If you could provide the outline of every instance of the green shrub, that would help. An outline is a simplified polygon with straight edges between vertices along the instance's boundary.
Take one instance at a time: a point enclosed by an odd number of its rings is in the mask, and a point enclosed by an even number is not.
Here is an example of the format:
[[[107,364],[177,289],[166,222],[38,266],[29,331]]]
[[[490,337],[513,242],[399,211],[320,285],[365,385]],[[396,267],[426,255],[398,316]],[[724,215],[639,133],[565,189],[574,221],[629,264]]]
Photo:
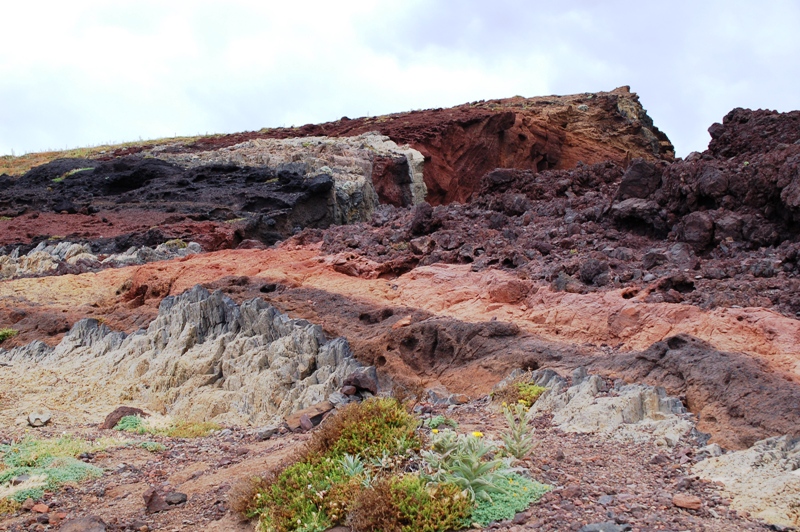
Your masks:
[[[539,386],[530,381],[532,373],[528,372],[517,377],[500,389],[492,392],[491,396],[494,401],[499,401],[505,404],[514,404],[519,403],[530,408],[547,389],[547,388]]]
[[[163,451],[167,448],[163,444],[156,442],[148,441],[140,442],[139,446],[150,452],[158,452]]]
[[[11,328],[4,328],[0,329],[0,343],[4,342],[4,341],[17,335],[19,331]]]
[[[347,522],[355,531],[443,532],[460,528],[464,520],[468,518],[472,510],[472,501],[456,486],[449,484],[430,485],[416,473],[401,477],[395,476],[384,479],[358,494]]]
[[[154,434],[178,438],[187,438],[204,437],[208,435],[212,432],[221,428],[219,424],[212,422],[194,422],[178,420],[165,427],[153,427],[148,425],[147,421],[136,415],[122,417],[114,428],[117,430],[131,432],[139,434]]]
[[[115,426],[114,429],[120,431],[133,432],[139,434],[144,434],[146,431],[142,417],[135,415],[123,416]]]

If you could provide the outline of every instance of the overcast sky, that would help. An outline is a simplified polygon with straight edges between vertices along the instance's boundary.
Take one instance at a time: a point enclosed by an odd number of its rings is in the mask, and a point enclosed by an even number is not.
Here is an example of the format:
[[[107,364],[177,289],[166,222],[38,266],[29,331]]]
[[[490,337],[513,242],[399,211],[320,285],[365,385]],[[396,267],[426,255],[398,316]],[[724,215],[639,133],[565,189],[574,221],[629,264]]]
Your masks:
[[[593,92],[630,84],[657,125],[672,139],[679,157],[706,148],[709,138],[706,129],[734,107],[766,108],[784,111],[800,109],[800,1],[773,1],[516,1],[512,0],[418,1],[169,1],[57,0],[4,3],[0,33],[0,155],[170,136],[243,131],[435,107],[444,107],[481,99]]]

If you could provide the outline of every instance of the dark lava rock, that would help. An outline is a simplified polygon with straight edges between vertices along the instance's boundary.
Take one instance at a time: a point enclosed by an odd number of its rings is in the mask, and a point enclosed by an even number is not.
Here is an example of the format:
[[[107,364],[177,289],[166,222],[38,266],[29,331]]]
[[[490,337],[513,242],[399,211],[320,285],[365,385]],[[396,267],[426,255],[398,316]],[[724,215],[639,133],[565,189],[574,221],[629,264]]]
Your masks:
[[[616,195],[616,199],[622,200],[630,198],[647,198],[659,188],[661,181],[661,171],[656,165],[642,159],[634,159],[624,174]]]
[[[101,429],[113,429],[123,417],[131,416],[149,417],[149,414],[138,408],[125,406],[120,406],[106,416],[105,420],[100,426]]]
[[[165,500],[152,486],[143,495],[147,514],[155,513],[168,510],[170,509],[170,506]]]

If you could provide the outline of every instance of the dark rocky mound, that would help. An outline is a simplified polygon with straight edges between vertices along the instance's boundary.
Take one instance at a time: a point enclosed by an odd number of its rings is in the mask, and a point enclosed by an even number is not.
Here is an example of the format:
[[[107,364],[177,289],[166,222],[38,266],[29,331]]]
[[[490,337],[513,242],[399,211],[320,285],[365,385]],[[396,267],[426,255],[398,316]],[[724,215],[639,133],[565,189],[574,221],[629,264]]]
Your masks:
[[[278,167],[247,167],[217,164],[188,169],[154,158],[128,156],[108,161],[77,159],[60,159],[33,169],[17,179],[6,178],[6,186],[0,189],[0,215],[17,216],[30,212],[90,213],[139,209],[183,215],[194,221],[245,221],[237,240],[256,239],[269,245],[283,239],[302,227],[328,227],[333,221],[328,203],[334,178],[325,174],[307,177],[303,165],[289,164]],[[153,245],[165,241],[145,235],[123,235],[118,246],[109,249],[100,241],[105,252],[121,251],[132,245]]]
[[[476,199],[466,204],[416,207],[413,211],[386,208],[375,214],[372,223],[353,227],[335,227],[315,237],[324,239],[323,249],[331,253],[356,252],[379,263],[380,274],[391,275],[434,262],[469,263],[474,270],[497,267],[517,271],[521,278],[548,281],[558,290],[581,292],[613,288],[629,288],[631,296],[646,289],[648,302],[686,302],[706,308],[735,305],[773,308],[790,316],[800,313],[800,154],[798,114],[736,109],[710,131],[716,136],[709,150],[672,163],[634,160],[625,168],[612,162],[539,172],[516,169],[497,169],[484,175]]]

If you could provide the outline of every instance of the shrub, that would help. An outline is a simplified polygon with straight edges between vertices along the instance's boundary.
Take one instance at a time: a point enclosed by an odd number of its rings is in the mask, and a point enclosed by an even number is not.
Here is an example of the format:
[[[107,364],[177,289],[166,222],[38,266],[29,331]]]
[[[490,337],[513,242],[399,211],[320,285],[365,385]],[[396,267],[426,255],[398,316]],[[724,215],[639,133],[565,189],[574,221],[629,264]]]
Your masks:
[[[17,335],[19,331],[16,330],[11,328],[3,328],[1,329],[0,330],[0,343],[4,342],[4,341]]]
[[[532,406],[547,389],[530,382],[531,374],[526,373],[517,377],[499,390],[492,392],[492,399],[496,401],[500,401],[507,404],[513,404],[520,403],[527,407]]]
[[[180,420],[174,421],[163,427],[151,425],[147,421],[136,415],[122,417],[115,427],[115,430],[125,431],[140,434],[146,434],[146,433],[178,438],[187,438],[204,437],[208,435],[212,432],[221,428],[219,424],[211,422],[193,422]]]
[[[447,483],[430,486],[419,475],[411,474],[401,477],[396,476],[383,479],[370,488],[359,493],[354,503],[347,523],[356,531],[374,531],[431,532],[451,530],[461,528],[463,522],[472,512],[472,501],[457,487]]]
[[[323,455],[330,454],[341,457],[346,453],[367,458],[379,457],[385,452],[392,454],[401,446],[419,449],[421,443],[416,431],[418,424],[417,418],[408,412],[399,401],[393,398],[378,398],[359,403],[351,403],[321,425],[314,433],[305,450],[306,455]]]

